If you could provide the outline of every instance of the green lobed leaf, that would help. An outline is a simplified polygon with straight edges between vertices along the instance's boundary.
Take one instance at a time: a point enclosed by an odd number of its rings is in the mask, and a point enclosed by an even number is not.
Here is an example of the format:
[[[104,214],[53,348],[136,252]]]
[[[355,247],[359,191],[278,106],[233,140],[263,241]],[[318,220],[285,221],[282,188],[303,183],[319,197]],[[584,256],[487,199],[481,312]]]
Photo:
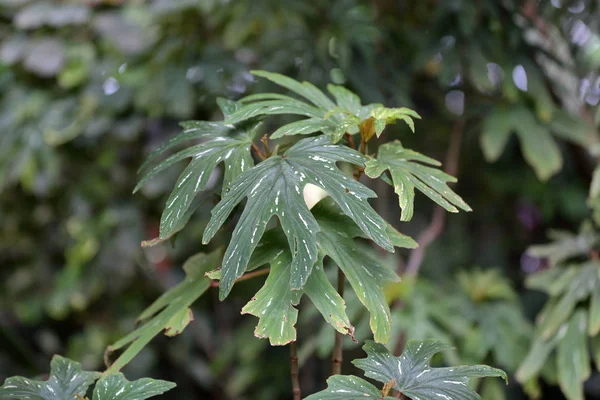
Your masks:
[[[166,206],[162,213],[160,225],[160,239],[168,238],[182,228],[182,221],[189,220],[189,210],[197,194],[205,189],[212,172],[221,162],[225,162],[225,169],[222,193],[227,192],[232,182],[242,173],[252,167],[254,163],[250,152],[250,148],[259,123],[249,123],[237,128],[232,125],[227,125],[221,122],[189,121],[183,124],[184,131],[167,142],[154,152],[149,158],[149,162],[167,150],[181,143],[194,139],[204,140],[201,143],[188,147],[174,154],[150,168],[142,167],[145,171],[133,192],[138,190],[151,179],[164,170],[185,159],[192,159],[179,177],[167,201]],[[222,101],[223,107],[229,107],[228,111],[232,111],[236,106],[227,106]]]
[[[564,336],[564,329],[561,328],[558,332],[549,339],[545,339],[541,337],[536,337],[533,342],[526,356],[516,373],[516,377],[519,382],[525,383],[536,377],[541,372],[553,350],[555,349],[559,342]]]
[[[557,265],[572,257],[588,254],[591,249],[597,244],[600,238],[591,225],[587,224],[583,224],[578,234],[574,234],[570,232],[560,231],[550,231],[549,234],[553,240],[551,243],[532,246],[528,248],[527,253],[535,257],[544,258],[548,258],[551,265]]]
[[[272,139],[276,139],[284,136],[299,135],[305,135],[317,132],[329,132],[335,129],[336,125],[332,121],[319,118],[308,118],[281,126],[271,136]]]
[[[106,374],[116,373],[127,364],[157,335],[164,329],[168,329],[167,334],[174,334],[177,329],[183,329],[190,321],[187,313],[189,306],[199,298],[210,286],[210,279],[204,274],[216,267],[221,259],[222,250],[218,249],[208,254],[200,253],[190,258],[183,267],[187,275],[183,281],[162,295],[139,316],[138,321],[149,320],[141,326],[108,347],[107,352],[109,353],[127,346],[126,350],[107,368]]]
[[[283,252],[270,262],[271,270],[263,286],[256,294],[249,303],[243,307],[242,314],[251,314],[259,318],[259,322],[255,330],[255,336],[261,338],[268,338],[272,346],[285,345],[296,340],[296,332],[295,328],[298,312],[294,306],[298,304],[303,291],[292,291],[289,284],[290,280],[291,258],[288,252]]]
[[[323,267],[323,259],[321,258],[314,267],[312,272],[303,290],[328,323],[341,333],[353,337],[354,332],[354,328],[351,324],[345,310],[346,310],[345,301],[337,292],[328,279]]]
[[[327,389],[309,396],[304,399],[307,400],[367,400],[371,399],[376,400],[392,400],[395,398],[387,396],[383,397],[382,392],[370,383],[360,378],[353,376],[347,376],[335,375],[327,378]]]
[[[377,158],[370,160],[366,164],[365,173],[372,178],[378,178],[386,169],[390,171],[395,191],[399,197],[399,204],[402,210],[401,221],[407,221],[412,218],[414,210],[414,193],[415,187],[432,200],[450,212],[458,212],[457,206],[466,211],[471,211],[470,207],[453,191],[447,186],[447,182],[457,182],[455,178],[439,170],[426,165],[441,166],[439,162],[414,151],[404,148],[398,140],[380,146]]]
[[[73,399],[78,395],[84,397],[90,385],[99,378],[101,374],[97,372],[82,371],[81,364],[60,356],[56,355],[52,358],[50,376],[47,381],[42,381],[34,380],[22,377],[11,377],[6,379],[0,389],[0,398],[24,400],[58,400]]]
[[[377,342],[385,343],[389,340],[391,327],[391,319],[390,310],[382,288],[389,282],[399,282],[398,276],[379,262],[366,248],[358,247],[352,237],[361,235],[360,231],[350,219],[341,214],[332,207],[331,201],[322,201],[312,209],[322,230],[317,234],[320,251],[332,259],[344,273],[361,302],[366,307],[370,314],[370,327]]]
[[[247,104],[224,120],[226,124],[236,124],[259,116],[268,115],[276,115],[287,114],[300,115],[315,118],[322,118],[325,113],[322,109],[309,105],[299,100],[293,99],[285,100],[280,99],[276,100],[264,100]]]
[[[507,376],[504,371],[483,365],[434,368],[429,365],[432,356],[441,351],[451,349],[450,346],[434,340],[427,340],[422,342],[409,340],[401,357],[394,357],[383,345],[367,341],[363,348],[367,354],[367,358],[352,361],[354,365],[365,371],[366,376],[383,383],[394,382],[393,388],[412,399],[427,400],[474,400],[482,398],[468,386],[469,378],[484,377],[503,377],[507,382]]]
[[[238,204],[247,196],[248,201],[234,231],[224,257],[220,290],[220,299],[226,298],[236,279],[244,273],[251,255],[259,242],[271,217],[276,214],[287,237],[292,258],[291,285],[294,290],[303,287],[317,258],[316,234],[319,230],[319,225],[304,202],[303,191],[305,185],[310,183],[323,188],[339,206],[345,214],[352,218],[368,237],[385,249],[393,252],[384,221],[370,206],[367,199],[375,196],[374,192],[343,174],[336,166],[336,162],[341,161],[364,166],[365,157],[353,150],[344,146],[333,145],[327,137],[322,137],[302,139],[285,152],[283,156],[273,156],[244,173],[235,181],[230,190],[212,211],[212,217],[204,232],[203,243],[208,243]]]
[[[126,379],[122,373],[117,373],[104,376],[97,382],[93,392],[93,400],[144,400],[164,393],[174,388],[176,384],[171,382],[160,380],[156,380],[149,378],[139,379],[131,382]]]
[[[330,84],[326,86],[328,90],[334,97],[338,106],[348,110],[353,114],[358,116],[360,112],[361,108],[361,102],[359,97],[354,93],[342,86]]]
[[[583,384],[589,377],[591,373],[589,354],[587,346],[587,314],[584,310],[579,310],[570,317],[564,336],[558,345],[557,355],[558,367],[558,381],[563,393],[565,394],[568,400],[584,400]]]
[[[310,82],[303,82],[301,83],[293,79],[281,74],[266,71],[254,70],[250,72],[254,75],[265,78],[302,96],[320,108],[327,109],[333,108],[335,105],[326,95]]]
[[[589,262],[576,268],[578,272],[569,283],[564,293],[559,297],[550,302],[545,306],[539,327],[541,333],[544,338],[549,338],[554,334],[571,315],[578,302],[587,298],[597,286],[600,286],[600,278],[598,275],[598,264],[595,262]]]

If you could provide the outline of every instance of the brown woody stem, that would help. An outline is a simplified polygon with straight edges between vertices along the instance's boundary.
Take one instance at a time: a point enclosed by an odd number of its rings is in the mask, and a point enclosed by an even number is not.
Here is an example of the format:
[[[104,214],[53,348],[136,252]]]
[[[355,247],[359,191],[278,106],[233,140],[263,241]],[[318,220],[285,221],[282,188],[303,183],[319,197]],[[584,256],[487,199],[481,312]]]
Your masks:
[[[301,390],[299,382],[299,376],[298,353],[298,348],[297,341],[290,342],[290,357],[291,375],[293,394],[293,400],[301,400]]]
[[[333,351],[332,356],[332,375],[336,375],[341,374],[342,365],[343,359],[343,351],[342,347],[343,339],[343,335],[339,332],[335,330],[335,339]],[[339,295],[343,298],[345,282],[345,277],[343,271],[340,269],[338,269],[338,276],[337,291]]]

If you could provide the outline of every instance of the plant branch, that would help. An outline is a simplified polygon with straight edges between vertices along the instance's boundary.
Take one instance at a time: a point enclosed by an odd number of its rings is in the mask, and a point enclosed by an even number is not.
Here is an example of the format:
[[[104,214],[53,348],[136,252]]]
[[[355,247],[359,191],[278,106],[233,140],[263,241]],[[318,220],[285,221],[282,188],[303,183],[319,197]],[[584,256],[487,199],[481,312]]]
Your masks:
[[[334,346],[332,354],[332,375],[336,375],[341,374],[341,371],[343,359],[343,351],[342,347],[343,341],[343,335],[339,332],[335,330],[335,339]],[[343,298],[345,283],[345,277],[343,271],[340,269],[338,269],[338,276],[337,291],[339,295]]]
[[[272,154],[270,148],[268,144],[268,137],[265,133],[261,139],[261,141],[263,144],[267,158],[270,157],[271,157]]]
[[[419,236],[417,240],[419,247],[413,250],[411,253],[404,273],[408,276],[414,277],[418,274],[423,261],[426,249],[442,232],[445,226],[446,212],[442,207],[436,205],[430,224]],[[461,145],[465,122],[463,119],[459,119],[455,124],[451,132],[450,143],[446,157],[445,164],[445,172],[450,175],[455,176],[457,172]]]
[[[257,277],[265,275],[269,273],[270,272],[270,268],[265,268],[260,270],[247,273],[236,279],[235,283],[242,281],[248,280]],[[211,287],[219,287],[220,285],[219,281],[212,281],[211,283]]]
[[[252,146],[252,148],[256,153],[261,160],[265,160],[267,157],[258,147],[253,141]]]
[[[299,376],[298,353],[298,348],[297,341],[290,342],[290,357],[291,375],[293,394],[293,400],[301,400],[301,390],[299,382]]]

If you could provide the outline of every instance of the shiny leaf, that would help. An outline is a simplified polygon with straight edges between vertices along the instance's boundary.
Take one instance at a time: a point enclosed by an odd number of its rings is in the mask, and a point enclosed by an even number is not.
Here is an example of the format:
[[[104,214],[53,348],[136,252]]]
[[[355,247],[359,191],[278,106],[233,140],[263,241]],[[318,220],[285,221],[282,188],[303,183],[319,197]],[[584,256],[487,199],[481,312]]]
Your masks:
[[[383,345],[368,341],[363,348],[367,354],[367,358],[352,361],[355,366],[365,371],[366,376],[385,384],[393,380],[393,388],[412,399],[427,400],[474,400],[482,398],[468,386],[469,378],[482,377],[501,377],[507,380],[507,375],[501,370],[482,365],[434,368],[429,365],[432,356],[441,351],[447,350],[452,347],[431,339],[423,342],[409,340],[401,357],[394,357]]]
[[[129,382],[122,373],[117,373],[105,376],[96,383],[93,394],[93,400],[144,400],[164,393],[174,388],[177,384],[170,382],[145,378]]]
[[[244,173],[235,181],[230,190],[213,210],[203,238],[203,243],[208,243],[238,204],[247,196],[248,201],[234,231],[224,257],[220,294],[221,299],[227,296],[235,280],[244,273],[251,255],[261,238],[271,217],[276,214],[287,237],[292,258],[291,286],[294,290],[303,287],[317,258],[316,236],[319,226],[304,201],[303,190],[306,184],[311,183],[324,189],[346,215],[350,216],[366,235],[388,251],[393,251],[383,219],[372,209],[366,199],[376,196],[370,189],[344,175],[336,166],[336,162],[343,161],[362,166],[365,158],[359,153],[344,146],[332,145],[328,138],[322,137],[303,139],[286,151],[283,156],[273,156]]]
[[[76,395],[85,396],[88,388],[101,374],[97,372],[82,371],[81,364],[56,355],[52,358],[50,376],[47,381],[39,381],[21,377],[11,377],[6,379],[0,389],[0,398],[24,400],[62,400],[75,398]]]
[[[414,192],[416,188],[445,209],[451,212],[458,212],[457,206],[466,211],[471,211],[470,207],[453,191],[447,186],[447,182],[456,182],[456,178],[427,165],[440,166],[439,162],[414,151],[404,148],[399,141],[383,144],[379,149],[377,158],[367,162],[365,172],[370,178],[378,178],[386,169],[390,171],[395,191],[399,197],[399,203],[402,210],[401,221],[407,221],[411,219],[414,211]]]

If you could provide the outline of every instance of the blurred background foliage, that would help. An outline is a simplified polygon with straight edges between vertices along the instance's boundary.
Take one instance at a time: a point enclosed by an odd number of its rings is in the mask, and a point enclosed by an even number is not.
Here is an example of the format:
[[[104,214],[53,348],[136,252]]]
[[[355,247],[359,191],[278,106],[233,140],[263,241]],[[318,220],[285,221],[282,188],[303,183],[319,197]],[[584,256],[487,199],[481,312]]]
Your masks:
[[[396,304],[391,349],[409,339],[437,338],[454,344],[458,351],[444,355],[447,363],[486,363],[506,369],[513,378],[506,389],[494,381],[484,382],[483,399],[564,398],[558,388],[554,360],[521,386],[513,377],[538,335],[533,322],[548,298],[561,297],[546,278],[524,282],[537,272],[549,273],[566,259],[593,251],[596,239],[581,253],[581,240],[564,240],[548,251],[525,252],[530,245],[548,242],[546,231],[551,227],[576,232],[590,213],[588,191],[600,146],[596,127],[600,119],[600,7],[595,0],[405,0],[130,0],[47,1],[0,0],[0,380],[15,374],[34,375],[44,371],[54,352],[82,362],[86,369],[102,369],[104,348],[132,329],[138,312],[183,277],[182,262],[202,248],[200,239],[210,208],[201,206],[175,241],[142,250],[140,242],[157,236],[160,212],[179,171],[166,172],[134,196],[137,169],[152,149],[176,132],[179,120],[217,118],[216,96],[235,98],[264,88],[248,71],[264,69],[311,81],[321,87],[330,82],[346,85],[367,101],[414,108],[423,116],[414,135],[402,124],[386,129],[387,140],[400,139],[409,147],[443,161],[454,134],[461,136],[456,190],[475,211],[446,217],[442,235],[425,251],[420,276],[388,291],[389,302]],[[164,398],[290,399],[288,352],[253,337],[254,317],[238,315],[240,309],[261,284],[251,281],[237,286],[224,304],[211,292],[194,306],[195,321],[179,337],[155,339],[125,370],[131,380],[144,375],[175,381],[179,386]],[[334,335],[304,303],[299,329],[303,390],[308,394],[324,387]],[[428,226],[433,210],[430,202],[417,202],[414,220],[400,225],[398,204],[389,187],[380,186],[374,206],[403,232],[416,237]],[[350,292],[345,298],[359,341],[369,337],[367,319]],[[585,398],[600,398],[600,374],[590,369]],[[347,340],[346,361],[361,355],[360,346]],[[386,259],[389,266],[398,270],[408,253]],[[582,317],[573,305],[558,323]],[[567,281],[577,274],[561,271],[553,276]],[[588,292],[575,296],[574,303],[588,301]],[[343,372],[357,373],[348,362]]]

